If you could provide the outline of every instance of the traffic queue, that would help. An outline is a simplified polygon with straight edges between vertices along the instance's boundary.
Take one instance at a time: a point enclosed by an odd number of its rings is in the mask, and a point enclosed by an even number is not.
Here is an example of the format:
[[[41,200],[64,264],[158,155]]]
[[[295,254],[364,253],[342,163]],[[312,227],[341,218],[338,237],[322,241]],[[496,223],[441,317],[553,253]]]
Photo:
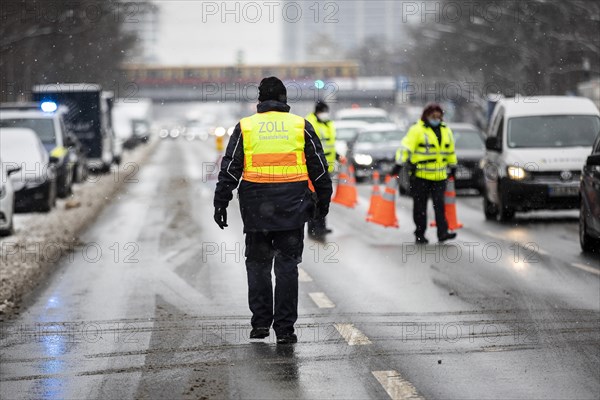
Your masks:
[[[0,163],[1,167],[0,198],[0,236],[11,235],[14,231],[14,213],[49,212],[55,207],[57,198],[67,198],[73,194],[73,185],[85,183],[90,172],[107,173],[112,165],[120,162],[123,149],[116,137],[112,124],[112,111],[114,103],[114,95],[95,84],[60,84],[33,87],[32,102],[10,103],[0,104]],[[148,132],[142,131],[147,139]]]
[[[598,161],[600,150],[600,114],[595,104],[587,98],[568,96],[538,96],[535,102],[519,102],[510,98],[502,99],[496,103],[487,129],[484,133],[471,123],[444,121],[442,108],[437,106],[439,123],[449,137],[445,139],[435,133],[424,111],[420,120],[408,130],[409,134],[383,110],[370,108],[345,109],[338,111],[334,125],[342,127],[343,142],[335,147],[341,150],[345,159],[339,169],[337,193],[333,201],[351,207],[356,203],[355,190],[348,187],[354,182],[371,182],[375,185],[367,219],[385,226],[397,226],[394,208],[388,208],[384,217],[373,218],[373,211],[391,191],[389,187],[398,188],[400,194],[413,197],[415,207],[416,243],[428,243],[423,234],[426,223],[427,199],[431,197],[438,200],[434,207],[440,239],[448,238],[439,227],[442,213],[446,217],[451,233],[461,225],[456,216],[456,190],[478,193],[482,198],[482,208],[485,219],[506,223],[512,220],[517,212],[580,209],[579,236],[582,251],[600,251],[600,168]],[[434,191],[424,189],[423,184],[429,185],[418,177],[442,181],[441,186]],[[385,190],[380,192],[379,183],[385,184]],[[438,152],[428,153],[429,149],[437,148]]]

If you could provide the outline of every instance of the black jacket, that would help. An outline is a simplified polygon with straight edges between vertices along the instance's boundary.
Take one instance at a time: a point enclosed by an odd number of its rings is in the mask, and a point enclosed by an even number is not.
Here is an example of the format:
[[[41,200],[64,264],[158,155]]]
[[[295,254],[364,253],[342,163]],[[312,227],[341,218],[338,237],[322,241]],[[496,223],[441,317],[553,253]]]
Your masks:
[[[301,228],[314,212],[315,202],[313,194],[308,188],[308,181],[280,183],[255,183],[241,180],[244,163],[243,138],[239,122],[231,135],[222,163],[215,192],[214,207],[227,207],[233,196],[233,190],[239,186],[238,191],[241,213],[244,225],[244,232],[261,231],[280,231]],[[321,143],[311,124],[305,120],[305,155],[309,177],[315,189],[319,208],[328,209],[332,193],[332,182],[328,172],[328,165],[324,155]],[[287,104],[270,100],[258,104],[257,113],[272,111],[289,112],[290,108]]]

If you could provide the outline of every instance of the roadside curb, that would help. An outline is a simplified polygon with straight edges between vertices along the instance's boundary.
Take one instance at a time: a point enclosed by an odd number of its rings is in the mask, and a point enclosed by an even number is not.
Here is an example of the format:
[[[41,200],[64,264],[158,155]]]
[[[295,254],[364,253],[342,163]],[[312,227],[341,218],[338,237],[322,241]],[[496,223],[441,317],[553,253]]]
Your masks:
[[[89,226],[127,183],[136,180],[135,175],[157,148],[159,140],[154,140],[146,145],[124,155],[122,163],[105,175],[91,175],[86,182],[75,188],[73,195],[58,202],[57,207],[47,214],[37,214],[17,230],[16,234],[0,241],[0,322],[4,317],[18,312],[18,308],[24,297],[36,287],[54,270],[54,266],[66,255],[73,251],[80,242],[79,235]]]

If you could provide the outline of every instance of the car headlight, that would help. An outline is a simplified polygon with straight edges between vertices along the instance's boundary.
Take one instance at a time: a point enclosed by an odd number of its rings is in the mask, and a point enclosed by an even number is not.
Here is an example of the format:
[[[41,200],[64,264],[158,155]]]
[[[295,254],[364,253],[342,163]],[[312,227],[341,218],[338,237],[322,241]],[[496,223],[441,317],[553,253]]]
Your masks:
[[[526,171],[522,168],[517,166],[509,166],[507,170],[508,176],[510,179],[515,180],[521,180],[525,179],[527,175]]]
[[[372,156],[371,156],[367,154],[356,154],[355,156],[354,154],[354,159],[357,164],[366,166],[371,165],[373,161]]]

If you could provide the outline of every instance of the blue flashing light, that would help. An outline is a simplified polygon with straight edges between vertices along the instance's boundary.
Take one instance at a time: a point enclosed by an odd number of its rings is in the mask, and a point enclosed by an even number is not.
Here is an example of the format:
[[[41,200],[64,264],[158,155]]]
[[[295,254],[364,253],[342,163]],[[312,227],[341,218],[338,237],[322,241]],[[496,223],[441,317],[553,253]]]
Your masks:
[[[316,80],[314,83],[315,87],[318,89],[323,89],[325,87],[325,83],[321,80]]]
[[[41,103],[41,110],[49,113],[54,112],[58,109],[58,105],[54,102],[50,101],[46,101]]]

